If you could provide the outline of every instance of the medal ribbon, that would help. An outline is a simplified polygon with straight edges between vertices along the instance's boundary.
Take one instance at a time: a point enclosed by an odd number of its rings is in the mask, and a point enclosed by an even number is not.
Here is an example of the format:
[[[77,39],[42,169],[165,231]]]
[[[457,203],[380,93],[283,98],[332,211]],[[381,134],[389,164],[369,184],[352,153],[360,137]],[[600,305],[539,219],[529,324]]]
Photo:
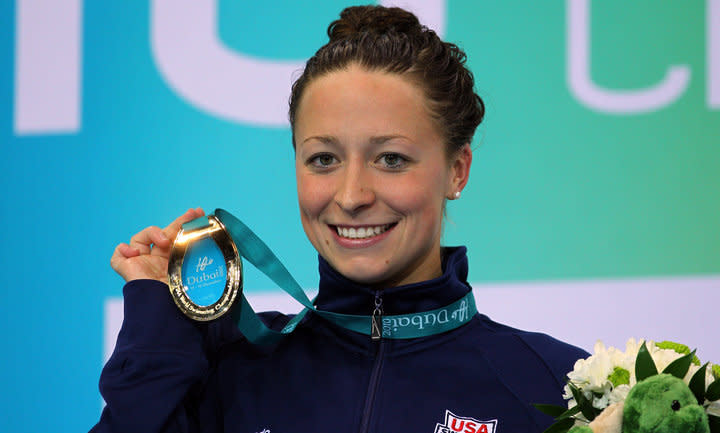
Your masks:
[[[241,303],[237,326],[246,338],[254,344],[274,344],[286,335],[292,332],[308,311],[312,311],[339,326],[362,334],[371,335],[372,315],[353,315],[317,310],[300,286],[266,244],[241,221],[223,209],[216,209],[215,215],[224,225],[235,243],[240,255],[246,259],[278,285],[282,289],[305,307],[302,311],[291,319],[282,330],[278,332],[267,327],[253,310],[243,293],[241,297]],[[395,339],[407,339],[434,335],[452,330],[468,322],[477,312],[473,293],[469,292],[457,301],[435,310],[401,315],[382,316],[382,338]],[[189,231],[210,225],[208,219],[204,216],[184,224],[182,229]]]

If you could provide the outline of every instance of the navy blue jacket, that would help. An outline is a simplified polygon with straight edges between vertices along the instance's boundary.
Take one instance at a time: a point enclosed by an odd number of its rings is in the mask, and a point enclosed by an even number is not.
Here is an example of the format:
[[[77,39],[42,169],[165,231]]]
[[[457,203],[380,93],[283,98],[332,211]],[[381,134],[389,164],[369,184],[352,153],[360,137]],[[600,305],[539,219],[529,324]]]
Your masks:
[[[586,352],[542,334],[525,332],[501,325],[480,314],[460,328],[438,335],[407,340],[383,340],[379,342],[337,326],[312,313],[307,315],[291,335],[275,346],[259,347],[248,344],[229,319],[221,319],[211,324],[199,324],[185,318],[173,304],[166,285],[149,279],[129,282],[124,289],[125,315],[114,353],[103,370],[99,386],[107,404],[94,432],[243,432],[256,433],[389,432],[540,433],[553,421],[532,407],[531,403],[561,403],[565,375]],[[467,261],[464,247],[448,249],[443,265],[444,275],[436,279],[381,291],[384,313],[391,315],[431,310],[450,304],[471,290],[467,282]],[[371,315],[377,292],[347,280],[321,259],[317,308],[344,313]],[[271,328],[281,329],[289,317],[278,313],[263,313],[262,317]],[[482,310],[482,297],[476,302]]]

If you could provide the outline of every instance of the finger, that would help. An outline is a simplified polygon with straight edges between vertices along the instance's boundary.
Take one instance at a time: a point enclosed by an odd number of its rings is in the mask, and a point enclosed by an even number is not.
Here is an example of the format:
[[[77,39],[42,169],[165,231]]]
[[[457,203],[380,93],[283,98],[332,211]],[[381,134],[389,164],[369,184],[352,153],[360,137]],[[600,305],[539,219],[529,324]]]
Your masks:
[[[158,227],[153,227],[149,234],[151,240],[154,245],[161,248],[165,248],[170,247],[171,243],[170,239],[164,234],[163,230]]]
[[[117,254],[123,258],[129,258],[138,256],[140,253],[138,250],[125,243],[122,243],[117,246],[116,250],[116,254]]]
[[[137,250],[131,247],[127,243],[122,243],[117,245],[111,257],[110,262],[111,266],[115,271],[119,273],[121,265],[125,260],[129,258],[134,257],[140,254]]]
[[[173,241],[167,238],[167,237],[162,229],[157,228],[157,230],[151,232],[150,237],[154,244],[150,252],[151,255],[156,255],[165,257],[169,257],[171,248]]]
[[[135,241],[131,240],[130,243],[130,247],[133,248],[138,251],[139,255],[145,255],[150,254],[152,249],[151,246],[139,243]]]
[[[204,213],[201,208],[193,209],[192,208],[187,211],[181,216],[168,225],[163,231],[167,238],[174,239],[181,228],[183,224],[204,215]]]
[[[159,227],[154,226],[150,226],[139,232],[131,238],[130,246],[138,250],[140,254],[149,254],[151,250],[151,245],[155,243],[159,240],[165,246],[169,245],[169,240],[164,235]]]

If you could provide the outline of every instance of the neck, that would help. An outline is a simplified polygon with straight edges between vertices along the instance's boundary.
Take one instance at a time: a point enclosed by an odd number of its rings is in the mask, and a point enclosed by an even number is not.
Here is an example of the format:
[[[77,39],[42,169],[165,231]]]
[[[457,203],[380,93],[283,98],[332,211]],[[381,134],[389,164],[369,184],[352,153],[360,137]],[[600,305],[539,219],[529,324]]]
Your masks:
[[[467,260],[464,247],[444,248],[444,254],[438,258],[440,274],[421,281],[416,281],[409,284],[377,287],[374,285],[360,284],[344,277],[331,267],[325,260],[320,257],[320,277],[319,292],[316,302],[318,309],[352,314],[371,314],[374,307],[374,300],[378,290],[382,290],[383,302],[385,314],[404,314],[412,312],[427,311],[444,306],[458,299],[471,290],[466,281],[467,275]]]

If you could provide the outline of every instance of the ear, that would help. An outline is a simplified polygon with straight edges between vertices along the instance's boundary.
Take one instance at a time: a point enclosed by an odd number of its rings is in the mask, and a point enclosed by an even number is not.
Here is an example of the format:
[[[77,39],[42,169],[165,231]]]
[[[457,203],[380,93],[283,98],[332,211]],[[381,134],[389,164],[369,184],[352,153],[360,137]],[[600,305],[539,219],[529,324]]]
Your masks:
[[[450,165],[448,188],[446,192],[446,198],[453,200],[459,197],[455,193],[461,192],[467,183],[469,178],[470,169],[472,161],[472,151],[468,142],[463,147],[456,152],[451,158]]]

